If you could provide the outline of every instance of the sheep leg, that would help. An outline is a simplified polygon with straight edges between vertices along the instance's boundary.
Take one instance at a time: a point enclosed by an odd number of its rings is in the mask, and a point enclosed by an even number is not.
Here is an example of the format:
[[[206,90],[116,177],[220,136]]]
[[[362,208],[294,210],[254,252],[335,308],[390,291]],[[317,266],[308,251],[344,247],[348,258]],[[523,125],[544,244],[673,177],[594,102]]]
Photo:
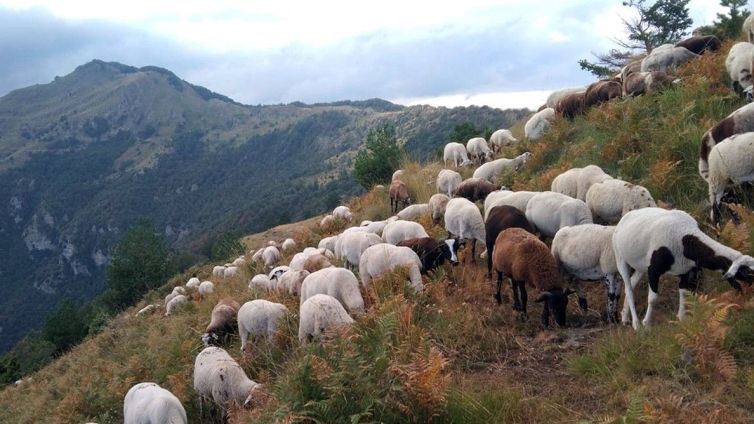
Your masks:
[[[503,274],[502,272],[498,272],[497,281],[497,291],[495,295],[494,296],[497,301],[498,305],[502,305],[501,288],[503,280]]]
[[[519,288],[516,282],[511,278],[512,294],[513,300],[513,304],[512,306],[513,310],[518,311],[522,311],[519,292]]]
[[[618,322],[617,310],[617,306],[619,299],[620,295],[618,283],[617,279],[615,274],[607,274],[605,277],[605,281],[607,285],[607,295],[608,299],[607,304],[607,318],[608,322],[614,323]]]
[[[651,326],[652,315],[654,307],[657,301],[659,278],[670,269],[675,259],[669,249],[665,247],[661,247],[653,252],[650,260],[650,264],[648,268],[648,280],[649,284],[647,308],[644,318],[642,322],[645,327]]]
[[[628,264],[620,262],[618,266],[619,271],[624,281],[630,281],[624,284],[624,290],[625,294],[624,305],[622,315],[622,324],[628,324],[629,314],[630,311],[631,322],[634,329],[638,330],[639,321],[634,300],[633,291],[643,274],[635,270],[631,273],[630,268]]]
[[[575,286],[578,300],[578,304],[580,308],[583,313],[587,313],[588,309],[588,303],[583,291],[583,284],[581,284],[581,281],[577,280],[573,277],[571,277],[569,283],[570,286]]]
[[[687,290],[694,292],[696,291],[698,278],[698,270],[699,269],[695,268],[687,273],[680,276],[679,291],[679,304],[677,316],[678,320],[684,320],[686,311],[685,304],[685,297]]]
[[[519,287],[519,295],[521,304],[521,308],[523,313],[523,319],[526,320],[527,318],[527,304],[528,296],[527,291],[525,285],[523,281],[520,281],[517,283]]]

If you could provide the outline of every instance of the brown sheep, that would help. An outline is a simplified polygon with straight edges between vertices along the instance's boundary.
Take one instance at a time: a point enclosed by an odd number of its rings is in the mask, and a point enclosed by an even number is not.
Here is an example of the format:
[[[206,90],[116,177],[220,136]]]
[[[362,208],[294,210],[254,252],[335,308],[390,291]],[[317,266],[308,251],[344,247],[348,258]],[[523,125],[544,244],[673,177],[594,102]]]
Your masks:
[[[481,178],[469,178],[461,183],[457,188],[454,197],[462,197],[474,202],[483,200],[492,192],[501,188]]]
[[[527,219],[524,213],[512,206],[506,205],[492,207],[487,215],[485,223],[486,247],[488,253],[487,258],[488,274],[492,274],[492,254],[497,236],[501,232],[509,228],[521,228],[533,234],[535,231]]]
[[[624,96],[638,96],[653,91],[658,91],[671,85],[673,80],[673,78],[663,71],[653,71],[651,72],[632,72],[627,74],[623,81],[622,89]]]
[[[586,92],[584,94],[584,99],[583,110],[587,110],[589,107],[609,101],[610,99],[622,96],[622,87],[620,82],[616,79],[610,79],[606,80],[601,80],[591,84],[587,88]]]
[[[307,258],[304,263],[303,268],[307,272],[311,273],[315,272],[324,268],[332,267],[333,265],[326,256],[320,253],[317,253]]]
[[[219,301],[212,311],[211,316],[211,321],[202,337],[205,347],[218,342],[222,336],[224,336],[230,332],[235,328],[235,318],[240,307],[239,303],[231,298],[227,297]]]
[[[391,213],[396,213],[403,208],[399,208],[399,204],[403,202],[403,207],[408,206],[411,202],[407,186],[400,180],[394,180],[391,184],[389,190],[389,194],[391,205]]]
[[[555,112],[566,118],[571,119],[575,118],[577,115],[581,115],[583,112],[584,99],[585,93],[581,92],[579,93],[575,93],[569,94],[562,98],[557,104],[555,108]]]
[[[566,310],[569,296],[573,291],[569,289],[564,289],[564,284],[556,262],[548,247],[535,236],[521,228],[510,228],[501,232],[496,239],[492,255],[494,268],[497,273],[497,292],[495,296],[498,304],[502,304],[501,289],[504,276],[511,277],[514,302],[513,309],[522,311],[525,320],[527,299],[526,283],[540,290],[541,294],[535,302],[543,302],[543,309],[541,323],[546,329],[549,325],[549,318],[551,309],[557,323],[563,327],[566,322]]]
[[[696,54],[700,55],[707,51],[716,51],[720,49],[721,43],[719,39],[713,35],[709,35],[705,36],[694,36],[678,42],[675,46],[678,47],[683,47]]]

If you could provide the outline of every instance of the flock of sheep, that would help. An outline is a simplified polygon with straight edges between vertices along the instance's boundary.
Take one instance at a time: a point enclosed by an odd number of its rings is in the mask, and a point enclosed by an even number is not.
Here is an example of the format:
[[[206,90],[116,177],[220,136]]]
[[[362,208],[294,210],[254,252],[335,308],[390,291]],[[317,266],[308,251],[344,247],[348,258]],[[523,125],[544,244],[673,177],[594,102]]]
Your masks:
[[[608,320],[616,321],[622,279],[625,293],[621,322],[640,328],[633,291],[645,273],[649,282],[648,306],[642,324],[651,325],[660,275],[680,275],[678,318],[685,316],[684,293],[695,290],[700,268],[720,270],[733,287],[740,289],[739,281],[750,283],[754,277],[754,258],[720,244],[702,232],[694,219],[684,211],[659,209],[648,189],[613,177],[594,165],[567,170],[553,179],[550,192],[511,191],[496,184],[501,174],[520,170],[532,156],[528,151],[514,158],[497,158],[503,148],[520,142],[506,128],[493,133],[489,141],[476,137],[465,143],[448,143],[443,151],[445,167],[436,177],[437,192],[426,203],[414,204],[402,170],[395,171],[388,192],[392,215],[380,221],[363,221],[294,254],[287,265],[280,265],[284,252],[295,252],[297,243],[290,238],[281,243],[272,241],[252,253],[250,260],[270,270],[249,280],[249,289],[280,292],[299,297],[298,342],[307,344],[336,329],[351,325],[366,309],[362,293],[374,280],[389,272],[401,270],[415,292],[424,290],[423,275],[446,262],[458,265],[457,250],[470,247],[469,261],[475,262],[477,240],[486,248],[478,256],[486,259],[488,274],[497,277],[495,299],[501,304],[503,280],[511,279],[513,306],[526,319],[529,286],[537,291],[536,302],[542,304],[541,325],[549,327],[551,317],[560,325],[565,325],[568,296],[577,292],[579,306],[586,311],[587,303],[578,281],[606,281]],[[260,298],[241,304],[227,297],[215,305],[202,338],[205,348],[195,358],[193,386],[199,396],[226,408],[234,403],[247,406],[262,390],[223,348],[232,329],[238,328],[242,355],[254,339],[273,337],[289,308]],[[619,76],[579,89],[555,91],[544,107],[525,124],[525,138],[532,140],[542,137],[555,114],[570,118],[590,107],[614,97],[643,94],[675,81],[666,71],[720,45],[714,37],[693,37],[674,46],[660,46],[641,61],[627,65]],[[736,111],[705,133],[700,149],[699,172],[708,183],[714,220],[727,184],[754,180],[754,105],[750,104]],[[186,422],[186,414],[178,398],[154,383],[141,383],[131,387],[124,400],[125,422]],[[739,43],[731,49],[726,65],[733,81],[750,94],[754,45]],[[189,301],[187,290],[196,290],[202,298],[214,290],[214,282],[191,278],[184,287],[177,287],[165,299],[166,317],[176,312],[180,305]],[[325,231],[354,219],[349,207],[339,206],[319,222]],[[223,280],[239,276],[248,259],[244,256],[212,270],[212,276]],[[434,225],[445,225],[447,239],[433,239],[419,222],[421,216],[430,216]],[[464,180],[458,169],[477,165],[472,178]],[[158,305],[148,305],[138,315],[154,311]],[[745,73],[732,65],[748,71],[748,78],[733,78]]]

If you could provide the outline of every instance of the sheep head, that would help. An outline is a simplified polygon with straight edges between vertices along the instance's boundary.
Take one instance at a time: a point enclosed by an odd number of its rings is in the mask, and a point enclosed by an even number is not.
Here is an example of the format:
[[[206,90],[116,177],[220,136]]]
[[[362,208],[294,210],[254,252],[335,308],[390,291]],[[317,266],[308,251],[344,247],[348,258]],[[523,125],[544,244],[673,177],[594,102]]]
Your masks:
[[[264,393],[263,386],[260,384],[254,384],[248,393],[247,397],[243,403],[243,407],[246,409],[250,409],[257,397],[261,397]]]
[[[568,296],[575,292],[570,289],[555,288],[542,292],[536,300],[537,303],[543,303],[542,324],[545,328],[549,327],[549,317],[552,310],[556,323],[560,326],[565,326],[566,322],[566,312],[568,300]]]
[[[734,261],[723,277],[729,280],[741,280],[750,284],[754,281],[754,258],[747,255],[742,255]]]

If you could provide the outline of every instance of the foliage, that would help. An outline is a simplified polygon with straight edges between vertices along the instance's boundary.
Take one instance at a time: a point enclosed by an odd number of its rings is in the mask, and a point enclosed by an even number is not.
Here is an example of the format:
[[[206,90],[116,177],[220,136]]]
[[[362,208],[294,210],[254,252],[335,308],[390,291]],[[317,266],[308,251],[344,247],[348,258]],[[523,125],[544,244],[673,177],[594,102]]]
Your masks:
[[[218,236],[211,245],[209,253],[209,259],[216,261],[228,258],[236,257],[244,253],[244,248],[240,241],[240,237],[237,233],[227,232]]]
[[[740,35],[743,23],[750,14],[749,10],[741,10],[748,4],[747,0],[720,0],[720,6],[729,9],[728,14],[718,13],[716,20],[710,25],[699,28],[702,34],[709,34],[717,36],[720,40],[734,39],[738,39]]]
[[[364,188],[368,189],[377,184],[384,184],[389,183],[393,172],[399,168],[400,164],[406,155],[405,149],[395,136],[395,128],[389,125],[385,125],[370,129],[364,144],[364,150],[359,151],[354,160],[353,178]]]
[[[77,343],[86,336],[87,332],[86,322],[83,320],[80,308],[78,305],[69,299],[67,299],[60,304],[47,318],[42,331],[44,338],[53,343],[58,351],[66,350]]]

